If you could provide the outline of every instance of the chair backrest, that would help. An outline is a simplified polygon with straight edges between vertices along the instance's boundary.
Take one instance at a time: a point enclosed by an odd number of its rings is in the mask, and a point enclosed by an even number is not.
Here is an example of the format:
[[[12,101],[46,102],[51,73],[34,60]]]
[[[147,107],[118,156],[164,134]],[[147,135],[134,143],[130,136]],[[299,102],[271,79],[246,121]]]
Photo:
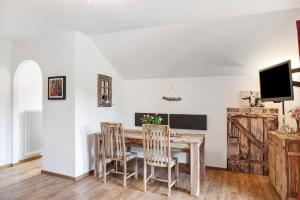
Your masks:
[[[126,155],[124,130],[121,123],[116,123],[102,122],[101,125],[101,132],[103,135],[103,140],[104,154],[107,159],[124,159]]]
[[[170,146],[170,130],[168,125],[156,125],[144,124],[143,127],[143,138],[144,154],[144,158],[146,163],[151,165],[162,166],[166,166],[166,164],[168,164],[171,159]]]

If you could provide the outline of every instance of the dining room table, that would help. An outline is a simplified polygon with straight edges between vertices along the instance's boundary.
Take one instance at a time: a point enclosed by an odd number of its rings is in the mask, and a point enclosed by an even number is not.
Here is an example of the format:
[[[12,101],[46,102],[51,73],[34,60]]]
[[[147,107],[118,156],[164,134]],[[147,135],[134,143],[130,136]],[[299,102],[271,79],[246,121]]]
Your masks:
[[[190,179],[190,194],[199,197],[200,193],[201,182],[203,182],[205,175],[205,134],[201,133],[197,133],[184,131],[176,132],[171,133],[170,139],[171,145],[171,149],[178,149],[185,152],[189,153]],[[101,177],[102,165],[100,164],[103,150],[102,145],[102,136],[101,132],[99,132],[94,134],[95,143],[94,146],[95,166],[94,176],[98,178]],[[126,142],[130,149],[130,145],[143,145],[143,135],[142,130],[132,129],[124,129],[124,133]]]

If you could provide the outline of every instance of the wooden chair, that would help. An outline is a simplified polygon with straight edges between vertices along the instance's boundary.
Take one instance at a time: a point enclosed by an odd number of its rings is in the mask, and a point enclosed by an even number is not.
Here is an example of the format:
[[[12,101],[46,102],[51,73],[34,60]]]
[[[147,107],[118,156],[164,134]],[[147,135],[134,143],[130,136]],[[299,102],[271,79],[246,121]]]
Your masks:
[[[106,176],[111,173],[120,174],[124,175],[123,176],[123,183],[124,187],[127,187],[127,179],[132,178],[130,177],[134,176],[136,180],[138,177],[138,166],[137,153],[133,152],[126,152],[124,130],[121,123],[114,123],[102,122],[101,125],[101,131],[103,135],[103,179],[105,184],[106,182]],[[133,171],[131,174],[127,173],[127,162],[132,160],[135,159],[134,173]],[[107,172],[106,167],[106,165],[108,161],[115,161],[115,168]],[[118,162],[119,162],[124,165],[123,166],[123,170],[122,172],[118,171]]]
[[[170,139],[170,133],[169,126],[163,125],[150,125],[146,124],[148,125],[143,125],[143,135],[144,157],[144,191],[146,193],[147,183],[150,179],[168,183],[168,196],[172,195],[171,194],[171,187],[178,183],[179,171],[179,164],[176,158],[171,158]],[[159,179],[154,176],[154,167],[164,167],[168,169],[168,180]],[[171,180],[171,170],[175,165],[175,176],[176,174],[175,180]],[[147,177],[147,167],[149,164],[151,167],[151,173],[149,177]]]

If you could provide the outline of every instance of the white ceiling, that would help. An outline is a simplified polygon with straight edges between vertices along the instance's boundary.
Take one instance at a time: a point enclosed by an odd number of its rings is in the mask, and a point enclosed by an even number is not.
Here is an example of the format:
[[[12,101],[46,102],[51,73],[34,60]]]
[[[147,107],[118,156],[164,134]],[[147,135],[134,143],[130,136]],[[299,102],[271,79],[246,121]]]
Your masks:
[[[188,77],[249,74],[257,74],[257,69],[288,59],[293,59],[298,58],[298,50],[296,26],[296,19],[300,19],[300,9],[285,11],[251,15],[221,19],[216,19],[204,22],[176,25],[168,25],[134,30],[111,34],[96,36],[92,37],[96,44],[109,59],[116,68],[125,79],[148,78],[179,77]]]
[[[233,75],[249,73],[259,66],[297,55],[296,32],[295,23],[296,19],[300,19],[300,0],[229,0],[225,1],[219,0],[204,1],[200,0],[100,0],[75,0],[0,0],[0,37],[12,40],[20,40],[38,37],[42,37],[66,31],[75,30],[91,36],[99,48],[110,60],[119,73],[126,79],[145,78],[223,75]]]

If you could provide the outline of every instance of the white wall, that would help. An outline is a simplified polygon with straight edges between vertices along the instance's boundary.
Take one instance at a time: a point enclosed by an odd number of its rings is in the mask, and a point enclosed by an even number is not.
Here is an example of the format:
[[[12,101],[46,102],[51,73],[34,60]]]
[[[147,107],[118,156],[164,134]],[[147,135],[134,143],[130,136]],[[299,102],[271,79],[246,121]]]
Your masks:
[[[24,153],[24,111],[29,110],[42,110],[42,88],[43,84],[42,75],[39,65],[33,61],[28,60],[21,62],[17,69],[14,77],[13,96],[13,111],[14,115],[13,120],[14,127],[13,136],[14,134],[13,141],[13,162],[15,163],[25,158]]]
[[[42,169],[45,170],[71,176],[75,176],[75,83],[75,54],[76,48],[75,43],[76,37],[76,33],[72,32],[68,32],[50,37],[33,40],[14,42],[14,67],[17,67],[19,63],[25,60],[33,60],[40,65],[43,76],[43,137],[42,141],[43,145],[43,158]],[[56,76],[59,75],[67,75],[66,91],[67,99],[63,101],[49,101],[47,97],[48,87],[47,79],[51,76]]]
[[[226,168],[227,144],[227,124],[226,109],[229,107],[239,107],[239,92],[245,90],[253,90],[259,88],[259,84],[258,77],[254,76],[229,76],[227,77],[214,77],[192,78],[157,79],[131,80],[123,81],[122,87],[123,89],[122,99],[124,122],[126,128],[134,128],[134,112],[141,112],[167,113],[186,114],[206,114],[208,118],[208,129],[206,133],[206,165]],[[172,84],[178,93],[184,100],[177,102],[168,102],[161,99],[167,92]],[[279,105],[268,104],[268,107],[281,107]],[[180,162],[186,162],[185,158],[180,155]],[[296,102],[300,99],[298,93]]]
[[[93,157],[92,158],[93,150],[93,133],[100,131],[100,122],[105,121],[121,121],[121,97],[122,93],[121,91],[122,79],[116,72],[110,63],[97,48],[89,38],[77,32],[76,39],[76,75],[75,82],[76,86],[75,90],[76,96],[76,119],[75,123],[76,127],[76,177],[92,169]],[[112,100],[113,106],[108,108],[103,108],[97,107],[97,74],[107,75],[112,77],[112,83],[113,93]]]
[[[100,130],[100,121],[121,121],[121,88],[122,80],[113,68],[109,62],[94,45],[92,41],[87,37],[77,32],[71,32],[54,36],[50,38],[18,42],[15,43],[14,60],[15,65],[24,60],[33,60],[39,64],[41,68],[43,76],[43,170],[45,170],[70,176],[78,176],[92,169],[92,150],[93,152],[92,134]],[[97,108],[97,74],[103,74],[112,76],[113,80],[113,108]],[[58,75],[67,75],[67,96],[65,101],[49,101],[47,98],[47,77]]]
[[[136,80],[122,80],[110,63],[89,38],[77,32],[69,32],[42,39],[16,42],[14,46],[14,67],[24,60],[34,60],[40,65],[43,76],[43,126],[44,130],[43,145],[43,169],[49,171],[71,176],[78,176],[92,169],[92,133],[99,131],[100,121],[123,121],[125,128],[134,128],[134,112],[155,112],[197,114],[208,114],[208,127],[206,145],[206,162],[208,166],[226,167],[227,136],[226,131],[226,108],[239,106],[239,91],[246,90],[258,89],[258,78],[253,76],[186,78],[160,79]],[[113,76],[113,108],[97,108],[97,77],[98,73]],[[58,75],[67,75],[67,99],[63,101],[48,101],[47,96],[47,77]],[[166,93],[172,84],[184,99],[180,102],[167,102],[160,99]],[[298,94],[296,102],[300,99]]]
[[[12,163],[12,113],[11,92],[11,81],[10,76],[12,56],[12,43],[8,41],[0,39],[0,166]]]

